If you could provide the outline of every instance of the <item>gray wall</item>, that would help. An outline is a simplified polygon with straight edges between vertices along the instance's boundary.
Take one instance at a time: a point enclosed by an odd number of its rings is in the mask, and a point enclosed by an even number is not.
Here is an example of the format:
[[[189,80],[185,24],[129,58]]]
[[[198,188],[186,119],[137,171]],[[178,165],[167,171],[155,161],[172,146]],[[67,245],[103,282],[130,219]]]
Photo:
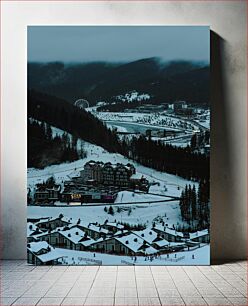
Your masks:
[[[25,237],[26,225],[26,113],[26,26],[33,24],[133,24],[198,25],[210,25],[212,32],[211,36],[212,44],[212,79],[211,83],[212,93],[212,125],[211,129],[212,149],[211,162],[212,220],[211,251],[213,259],[240,259],[246,257],[246,235],[247,231],[246,222],[246,150],[247,146],[246,131],[247,94],[246,31],[246,1],[180,1],[116,3],[112,2],[98,2],[94,3],[84,2],[37,3],[31,2],[6,2],[2,3],[2,115],[1,193],[1,236],[3,241],[2,258],[21,259],[26,257]]]

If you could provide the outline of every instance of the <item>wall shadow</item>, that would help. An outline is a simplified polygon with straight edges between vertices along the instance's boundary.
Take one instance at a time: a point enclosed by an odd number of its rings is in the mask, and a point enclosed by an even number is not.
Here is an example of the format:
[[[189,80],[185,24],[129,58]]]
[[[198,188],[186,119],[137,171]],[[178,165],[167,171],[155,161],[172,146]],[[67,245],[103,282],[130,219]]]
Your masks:
[[[231,258],[235,258],[235,248],[239,247],[240,234],[237,227],[235,228],[234,220],[235,208],[232,191],[232,185],[234,178],[234,168],[231,162],[232,158],[232,145],[230,137],[231,127],[226,92],[224,57],[225,53],[225,40],[216,33],[211,30],[210,35],[211,56],[210,57],[211,62],[210,75],[210,82],[211,120],[211,154],[210,161],[211,211],[211,263],[220,262],[226,262]]]

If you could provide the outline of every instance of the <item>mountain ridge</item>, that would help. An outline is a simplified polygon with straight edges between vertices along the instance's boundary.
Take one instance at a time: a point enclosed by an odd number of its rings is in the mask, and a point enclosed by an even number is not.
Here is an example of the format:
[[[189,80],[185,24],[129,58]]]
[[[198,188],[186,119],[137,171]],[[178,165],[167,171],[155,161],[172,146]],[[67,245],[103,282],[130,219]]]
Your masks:
[[[109,102],[115,96],[124,94],[133,90],[149,94],[153,97],[150,102],[155,104],[180,99],[186,100],[190,103],[209,104],[209,67],[199,63],[184,61],[174,61],[165,63],[161,63],[158,58],[147,58],[125,63],[92,62],[92,63],[73,64],[69,65],[61,62],[43,63],[28,63],[28,88],[49,94],[66,100],[73,104],[79,98],[84,98],[88,100],[90,105],[94,105],[99,101],[105,101]]]

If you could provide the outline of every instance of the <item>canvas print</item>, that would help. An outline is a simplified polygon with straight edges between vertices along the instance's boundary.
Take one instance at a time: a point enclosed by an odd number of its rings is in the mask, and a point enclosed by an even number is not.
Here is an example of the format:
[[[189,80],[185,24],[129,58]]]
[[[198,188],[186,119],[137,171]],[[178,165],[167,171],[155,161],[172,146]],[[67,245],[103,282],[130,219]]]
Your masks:
[[[40,265],[207,265],[210,261],[210,178],[209,171],[210,149],[210,52],[209,27],[205,26],[29,26],[27,31],[28,45],[27,131],[28,135],[27,178],[27,260],[29,264]]]

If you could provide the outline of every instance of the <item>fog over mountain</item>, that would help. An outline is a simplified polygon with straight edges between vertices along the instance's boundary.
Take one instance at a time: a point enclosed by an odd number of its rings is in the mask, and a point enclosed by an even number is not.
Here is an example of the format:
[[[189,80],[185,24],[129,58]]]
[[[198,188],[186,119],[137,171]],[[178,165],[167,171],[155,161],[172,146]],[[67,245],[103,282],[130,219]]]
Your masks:
[[[168,102],[182,99],[192,103],[205,104],[209,104],[209,66],[206,62],[192,61],[170,61],[166,62],[156,57],[152,57],[124,63],[96,62],[71,64],[60,62],[36,63],[28,63],[28,88],[33,89],[65,99],[73,104],[77,98],[86,98],[92,106],[99,101],[109,101],[117,95],[121,95],[134,90],[143,93],[148,93],[151,97],[151,103],[155,103]]]

